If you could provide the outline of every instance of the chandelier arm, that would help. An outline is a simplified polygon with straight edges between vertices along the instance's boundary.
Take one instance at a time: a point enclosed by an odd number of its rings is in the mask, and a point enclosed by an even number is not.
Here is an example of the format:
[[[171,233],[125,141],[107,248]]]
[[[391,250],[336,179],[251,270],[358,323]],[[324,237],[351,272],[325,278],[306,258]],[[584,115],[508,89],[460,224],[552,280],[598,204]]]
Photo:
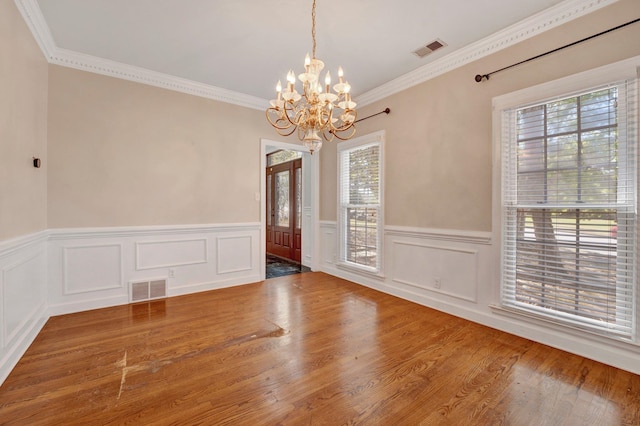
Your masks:
[[[327,103],[325,103],[325,104],[322,108],[322,112],[320,118],[320,126],[323,130],[327,127],[332,128],[332,114],[333,110],[331,108],[327,108]]]
[[[303,141],[304,134],[304,130],[300,127],[297,127],[298,135],[298,139],[301,141]]]
[[[297,127],[289,126],[288,127],[283,129],[279,129],[278,132],[281,136],[289,136],[295,132],[296,128]],[[287,133],[283,131],[289,128],[291,128],[291,131],[290,131]]]
[[[345,114],[348,113],[352,113],[354,117],[352,121],[343,124],[342,126],[338,127],[334,127],[336,131],[341,132],[345,131],[354,126],[355,126],[355,122],[357,121],[357,111],[355,110],[347,109],[349,110],[345,110]]]
[[[334,133],[331,129],[327,130],[328,129],[323,129],[322,134],[323,139],[327,142],[332,142],[334,139],[335,134]],[[327,134],[332,135],[328,137]]]
[[[341,126],[337,127],[332,125],[333,126],[331,126],[335,133],[336,132],[344,132],[348,130],[353,127],[354,127],[354,123],[352,122],[348,122],[350,123],[345,123]]]
[[[295,107],[293,103],[285,102],[284,109],[284,115],[289,123],[294,126],[299,126],[300,122],[300,118],[297,118],[300,112],[295,110]],[[289,108],[286,107],[288,106]]]
[[[299,126],[305,130],[307,130],[309,126],[308,125],[308,121],[310,117],[310,112],[308,108],[303,108],[295,112],[295,114],[293,122],[294,125]]]
[[[266,117],[268,121],[272,126],[278,130],[285,130],[292,126],[294,124],[284,120],[281,116],[274,122],[269,114],[270,110],[275,112],[280,113],[282,112],[276,108],[268,108],[266,111]],[[284,126],[278,124],[281,121],[283,121],[287,124]]]
[[[342,141],[345,141],[351,138],[355,135],[356,131],[356,130],[355,126],[351,126],[351,131],[349,134],[349,135],[343,137],[338,134],[337,131],[331,132],[336,138]],[[349,129],[348,127],[345,131]]]

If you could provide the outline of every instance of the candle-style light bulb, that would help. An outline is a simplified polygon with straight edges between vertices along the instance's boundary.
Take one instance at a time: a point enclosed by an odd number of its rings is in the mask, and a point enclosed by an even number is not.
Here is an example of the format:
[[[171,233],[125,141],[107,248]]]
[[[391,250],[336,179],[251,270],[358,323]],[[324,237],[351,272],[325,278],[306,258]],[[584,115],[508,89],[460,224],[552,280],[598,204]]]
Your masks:
[[[326,93],[329,93],[330,91],[331,78],[330,73],[328,70],[325,77]]]
[[[341,83],[343,83],[343,77],[344,73],[342,67],[339,67],[338,71],[339,81]]]
[[[305,69],[308,71],[311,61],[309,54],[307,53],[305,57],[305,63],[304,61]]]
[[[276,86],[277,98],[279,100],[281,99],[282,85],[280,80],[279,80]]]

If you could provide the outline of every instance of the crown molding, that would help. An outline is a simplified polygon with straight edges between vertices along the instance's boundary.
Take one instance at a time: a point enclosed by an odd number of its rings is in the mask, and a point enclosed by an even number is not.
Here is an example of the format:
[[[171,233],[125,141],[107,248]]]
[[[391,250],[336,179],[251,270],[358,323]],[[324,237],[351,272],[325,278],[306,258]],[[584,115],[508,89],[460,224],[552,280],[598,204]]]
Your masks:
[[[25,22],[33,35],[35,40],[42,51],[48,62],[56,48],[52,35],[36,0],[14,0],[15,4],[22,16]]]
[[[57,48],[49,59],[50,63],[62,66],[122,79],[175,91],[258,110],[265,110],[269,105],[267,100],[253,96],[202,83],[153,71],[146,69],[114,61],[64,49]]]
[[[435,61],[425,65],[358,96],[357,101],[361,107],[385,98],[462,66],[492,54],[561,25],[617,2],[619,0],[567,0],[478,41],[455,51]]]
[[[559,4],[543,11],[477,42],[460,49],[358,96],[357,101],[362,106],[370,104],[496,52],[616,2],[619,0],[567,0]],[[268,107],[268,100],[210,85],[141,68],[60,48],[56,46],[49,28],[36,0],[14,0],[16,5],[49,63],[127,80],[250,108],[262,110]]]
[[[56,47],[53,37],[36,0],[13,0],[43,53],[49,63],[126,80],[158,87],[253,109],[264,110],[269,106],[268,100],[253,96],[185,79],[114,61]]]

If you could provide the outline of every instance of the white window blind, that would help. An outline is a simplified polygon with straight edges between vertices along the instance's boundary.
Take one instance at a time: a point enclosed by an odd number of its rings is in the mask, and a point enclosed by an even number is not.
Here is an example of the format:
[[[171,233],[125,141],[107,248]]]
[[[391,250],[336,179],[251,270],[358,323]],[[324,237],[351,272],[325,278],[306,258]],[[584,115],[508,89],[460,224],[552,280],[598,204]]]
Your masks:
[[[376,272],[380,272],[382,223],[382,156],[381,141],[379,137],[364,136],[348,143],[341,143],[338,150],[339,210],[339,230],[340,246],[339,255],[341,263]]]
[[[503,306],[543,317],[568,325],[627,340],[633,340],[636,304],[636,280],[637,104],[637,82],[633,79],[593,89],[574,95],[502,111],[502,206],[503,264],[501,296]]]

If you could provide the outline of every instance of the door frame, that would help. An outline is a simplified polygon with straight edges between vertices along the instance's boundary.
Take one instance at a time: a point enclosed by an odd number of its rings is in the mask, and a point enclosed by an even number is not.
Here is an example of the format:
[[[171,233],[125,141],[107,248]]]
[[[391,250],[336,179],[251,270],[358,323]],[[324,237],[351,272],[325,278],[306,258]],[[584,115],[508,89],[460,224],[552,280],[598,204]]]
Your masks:
[[[304,155],[309,154],[309,150],[301,145],[261,138],[260,143],[260,237],[260,271],[261,279],[265,280],[266,254],[266,174],[266,155],[271,152],[280,149],[302,152],[303,188],[308,184],[304,179],[306,167],[309,171],[310,181],[308,186],[311,190],[311,212],[305,213],[303,201],[302,230],[302,243],[301,264],[308,267],[313,271],[319,270],[320,239],[319,218],[319,175],[320,165],[319,152],[314,155]]]

